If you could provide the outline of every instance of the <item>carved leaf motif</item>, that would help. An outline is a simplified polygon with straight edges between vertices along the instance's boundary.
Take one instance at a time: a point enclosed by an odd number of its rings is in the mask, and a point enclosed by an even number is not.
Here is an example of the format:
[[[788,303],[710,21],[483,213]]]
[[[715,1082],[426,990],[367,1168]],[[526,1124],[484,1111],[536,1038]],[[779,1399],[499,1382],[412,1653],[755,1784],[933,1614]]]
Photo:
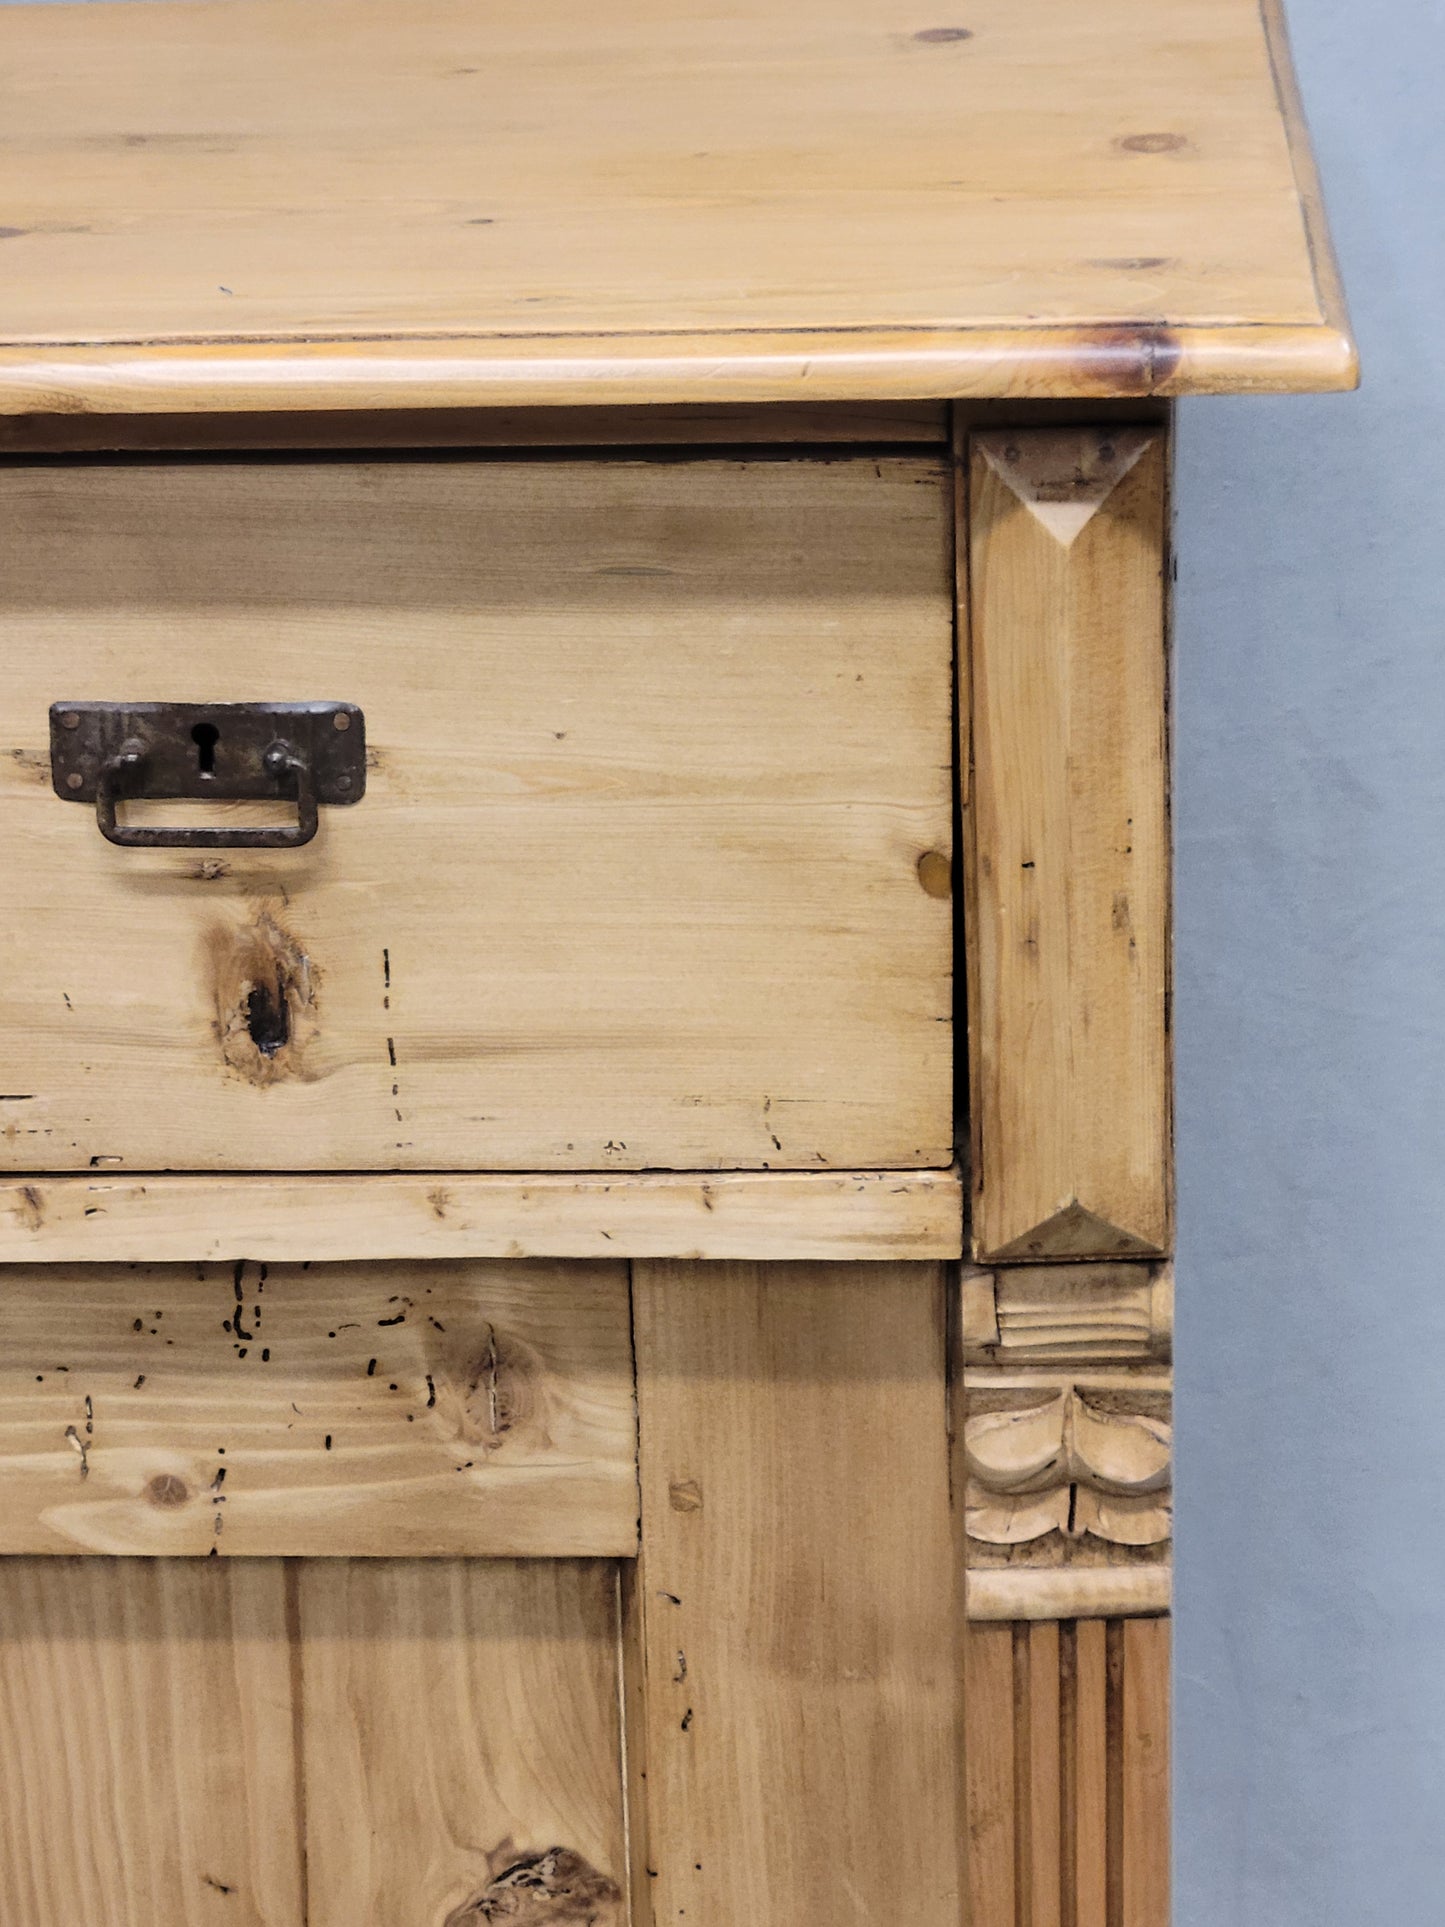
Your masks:
[[[1026,1543],[1056,1531],[1069,1536],[1072,1488],[1064,1483],[1037,1497],[1029,1495],[991,1497],[974,1481],[969,1482],[966,1500],[966,1529],[970,1537],[992,1544],[1007,1545]]]
[[[1151,1495],[1133,1499],[1096,1493],[1081,1485],[1077,1490],[1073,1536],[1082,1537],[1086,1533],[1114,1544],[1140,1546],[1157,1544],[1169,1538],[1172,1530],[1172,1510],[1168,1498]]]
[[[1020,1544],[1056,1531],[1071,1539],[1088,1535],[1120,1545],[1154,1545],[1170,1537],[1170,1425],[1147,1415],[1095,1409],[1073,1385],[1037,1405],[976,1415],[966,1422],[964,1436],[967,1467],[966,1528],[971,1537],[993,1544]]]
[[[1071,1477],[1101,1494],[1134,1495],[1165,1490],[1170,1483],[1171,1428],[1162,1421],[1140,1414],[1123,1414],[1094,1411],[1076,1390],[1071,1396],[1072,1427]]]
[[[1057,1393],[1043,1405],[984,1414],[968,1419],[965,1428],[966,1458],[970,1474],[988,1490],[999,1494],[1044,1490],[1068,1479],[1064,1466],[1068,1408],[1074,1394],[1070,1391]]]

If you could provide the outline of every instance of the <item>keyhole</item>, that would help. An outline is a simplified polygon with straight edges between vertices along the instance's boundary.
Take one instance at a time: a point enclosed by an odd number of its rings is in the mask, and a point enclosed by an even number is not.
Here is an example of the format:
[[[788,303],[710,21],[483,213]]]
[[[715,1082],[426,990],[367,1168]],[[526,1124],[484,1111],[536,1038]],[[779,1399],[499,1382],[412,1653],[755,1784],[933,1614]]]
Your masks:
[[[208,720],[195,724],[191,732],[192,739],[197,747],[197,761],[199,774],[203,777],[214,776],[216,745],[219,739],[219,729]]]

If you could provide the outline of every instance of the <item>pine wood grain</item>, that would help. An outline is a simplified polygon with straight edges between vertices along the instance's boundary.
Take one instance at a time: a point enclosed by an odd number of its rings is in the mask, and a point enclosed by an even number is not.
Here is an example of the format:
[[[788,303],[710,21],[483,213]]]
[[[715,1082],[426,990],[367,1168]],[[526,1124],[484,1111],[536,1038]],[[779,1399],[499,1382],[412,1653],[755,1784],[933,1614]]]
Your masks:
[[[1016,1844],[1021,1793],[1016,1775],[1016,1732],[1015,1633],[1012,1624],[970,1625],[963,1643],[963,1700],[965,1715],[967,1920],[970,1927],[1014,1927],[1017,1920],[1020,1865]]]
[[[645,1713],[642,1741],[651,1899],[657,1922],[700,1919],[712,1927],[756,1927],[760,1921],[863,1923],[905,1918],[912,1927],[956,1927],[960,1902],[957,1832],[960,1740],[948,1499],[942,1279],[936,1266],[699,1266],[640,1263],[634,1269],[644,1538],[637,1578]]]
[[[786,9],[735,0],[726,18],[632,0],[598,15],[569,0],[509,0],[480,14],[464,0],[428,0],[400,14],[383,0],[347,0],[320,15],[303,0],[233,0],[223,9],[180,1],[163,9],[10,7],[0,14],[0,54],[11,77],[10,279],[0,393],[12,411],[349,407],[1094,393],[1349,385],[1355,358],[1337,302],[1277,21],[1251,0],[1174,0],[1143,12],[1127,0],[975,0],[965,24],[930,19],[906,0],[805,0]]]
[[[1027,1844],[1026,1899],[1030,1919],[1041,1924],[1063,1919],[1065,1878],[1062,1856],[1064,1831],[1061,1825],[1064,1781],[1061,1741],[1060,1627],[1056,1620],[1029,1623],[1014,1643],[1015,1677],[1025,1676],[1026,1684],[1018,1729],[1020,1742],[1026,1758],[1027,1811],[1021,1818]]]
[[[1169,902],[1165,743],[1165,437],[1154,428],[1118,428],[988,431],[970,438],[966,852],[974,1253],[980,1260],[1097,1259],[1160,1253],[1171,1237],[1167,1007]]]
[[[354,1261],[373,1258],[680,1257],[810,1260],[955,1259],[962,1251],[963,1193],[957,1169],[890,1173],[538,1174],[380,1174],[289,1178],[253,1176],[41,1177],[0,1183],[0,1263],[42,1263],[176,1261]]]
[[[1170,1628],[1168,1620],[1126,1620],[1122,1626],[1124,1691],[1121,1718],[1122,1742],[1122,1838],[1121,1879],[1123,1906],[1121,1927],[1170,1927],[1170,1868],[1168,1823],[1170,1775]]]
[[[969,1625],[964,1643],[969,1927],[1169,1927],[1168,1620],[1126,1619]]]
[[[1070,1927],[1112,1927],[1108,1919],[1109,1834],[1108,1830],[1109,1756],[1106,1621],[1087,1618],[1064,1630],[1063,1690],[1067,1723],[1060,1737],[1068,1775],[1063,1801],[1065,1881],[1072,1880],[1075,1919]],[[1152,1822],[1154,1837],[1162,1841],[1167,1852],[1168,1831],[1166,1823]],[[1167,1817],[1168,1784],[1162,1789]]]
[[[0,1322],[0,1554],[72,1552],[249,1555],[633,1554],[638,1539],[628,1277],[619,1263],[476,1262],[326,1266],[64,1266],[7,1268]]]
[[[226,463],[10,467],[0,472],[0,655],[8,690],[0,769],[1,1164],[13,1171],[768,1168],[945,1166],[951,1162],[949,774],[951,484],[946,463],[925,456],[881,461]],[[50,787],[47,710],[55,699],[281,699],[341,695],[365,709],[370,763],[365,800],[327,811],[316,842],[295,851],[121,851]],[[288,1029],[279,1049],[258,1048],[246,1021],[251,988],[263,980]]]
[[[298,1763],[295,1747],[284,1566],[280,1563],[4,1558],[0,1571],[0,1918],[19,1927],[139,1927],[303,1927],[305,1923]]]
[[[498,1918],[533,1927],[548,1921],[622,1927],[625,1864],[617,1663],[617,1569],[602,1562],[307,1562],[300,1564],[298,1621],[310,1927],[393,1927],[402,1920],[479,1927]]]

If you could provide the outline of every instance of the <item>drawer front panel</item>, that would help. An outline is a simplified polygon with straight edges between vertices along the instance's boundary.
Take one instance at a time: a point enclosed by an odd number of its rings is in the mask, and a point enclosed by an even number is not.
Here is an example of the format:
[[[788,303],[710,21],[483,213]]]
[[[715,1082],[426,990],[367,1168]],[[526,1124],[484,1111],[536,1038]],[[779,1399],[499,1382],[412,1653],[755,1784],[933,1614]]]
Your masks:
[[[950,482],[935,458],[848,459],[833,461],[429,461],[16,465],[0,472],[0,656],[8,689],[1,784],[0,1146],[7,1169],[547,1169],[908,1167],[947,1164],[950,1150]],[[366,715],[367,795],[353,808],[323,808],[317,838],[302,849],[120,849],[102,839],[90,810],[52,789],[47,712],[53,702],[353,702]],[[132,821],[249,824],[277,805],[144,802]]]
[[[631,1556],[637,1545],[636,1437],[627,1271],[621,1263],[478,1262],[421,1264],[5,1267],[0,1385],[0,1554]]]

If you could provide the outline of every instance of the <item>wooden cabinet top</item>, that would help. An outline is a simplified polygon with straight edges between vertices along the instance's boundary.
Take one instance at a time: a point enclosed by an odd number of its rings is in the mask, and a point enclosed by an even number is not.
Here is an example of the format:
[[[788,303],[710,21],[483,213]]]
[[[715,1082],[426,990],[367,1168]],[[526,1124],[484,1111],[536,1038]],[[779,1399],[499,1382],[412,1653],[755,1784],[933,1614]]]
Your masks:
[[[6,163],[0,413],[1098,395],[1348,388],[1355,365],[1275,0],[1052,0],[415,0],[125,0],[125,4],[0,7]]]

